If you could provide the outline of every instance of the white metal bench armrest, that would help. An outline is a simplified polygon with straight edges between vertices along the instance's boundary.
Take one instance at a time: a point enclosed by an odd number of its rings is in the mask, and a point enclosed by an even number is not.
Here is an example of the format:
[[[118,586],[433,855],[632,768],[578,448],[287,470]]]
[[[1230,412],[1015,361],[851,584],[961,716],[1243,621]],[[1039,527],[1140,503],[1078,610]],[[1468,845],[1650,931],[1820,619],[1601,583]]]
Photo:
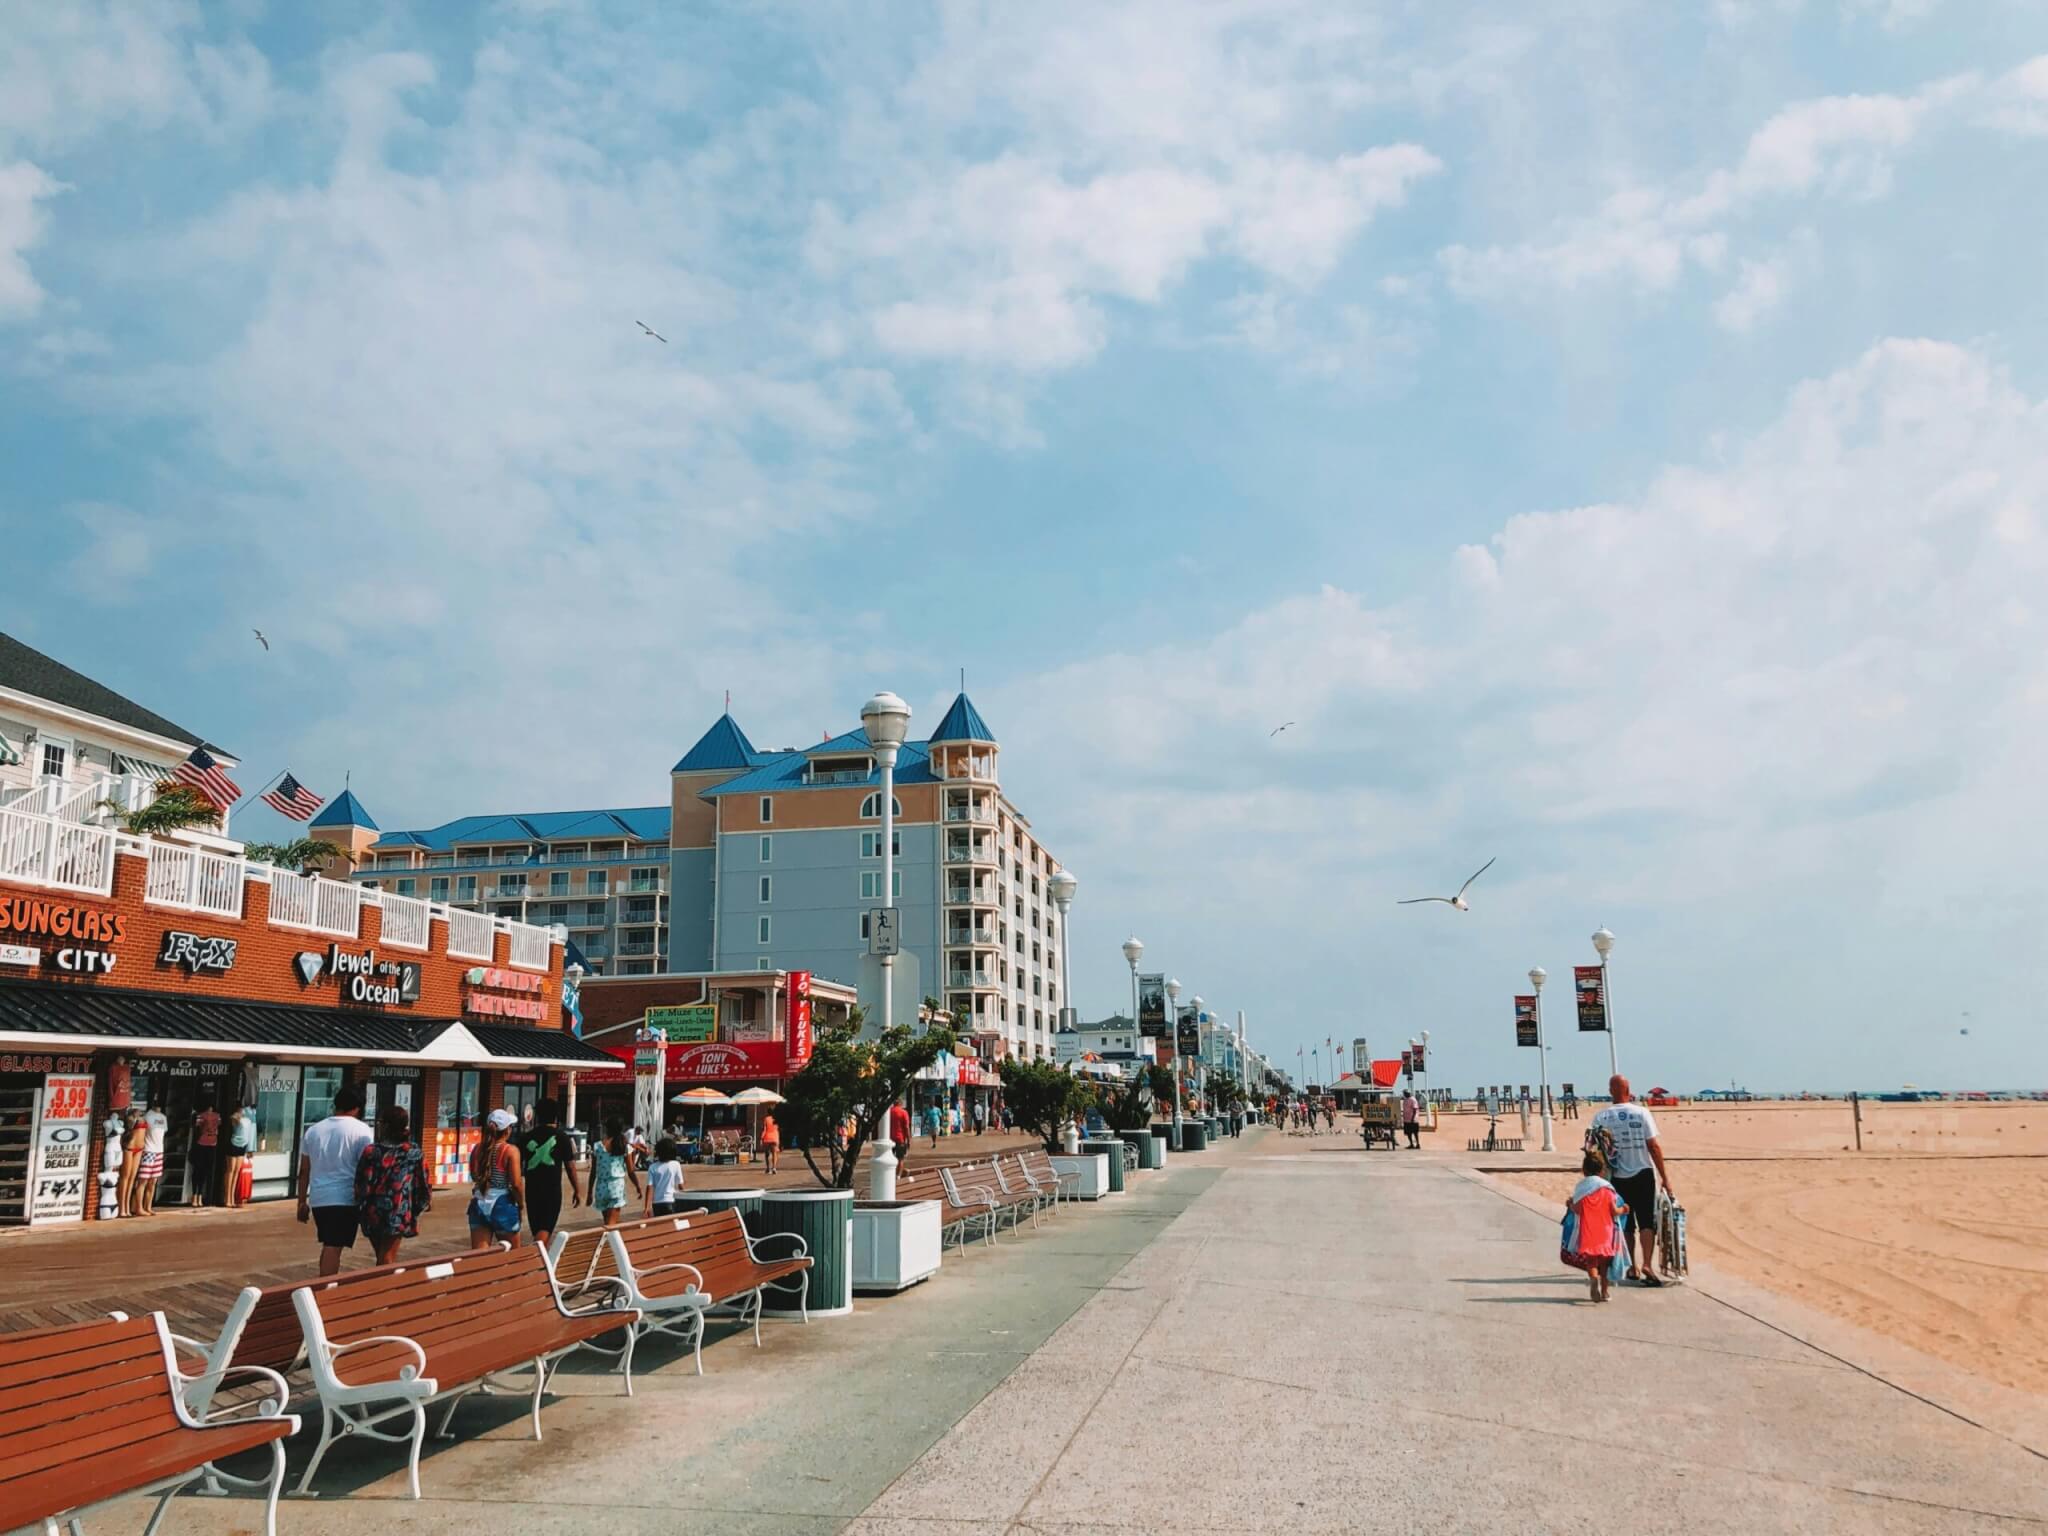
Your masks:
[[[327,1345],[329,1365],[346,1353],[373,1345],[388,1344],[403,1345],[417,1357],[418,1365],[401,1367],[396,1380],[406,1382],[422,1377],[426,1372],[427,1358],[423,1348],[413,1339],[403,1336],[370,1336],[339,1345]]]

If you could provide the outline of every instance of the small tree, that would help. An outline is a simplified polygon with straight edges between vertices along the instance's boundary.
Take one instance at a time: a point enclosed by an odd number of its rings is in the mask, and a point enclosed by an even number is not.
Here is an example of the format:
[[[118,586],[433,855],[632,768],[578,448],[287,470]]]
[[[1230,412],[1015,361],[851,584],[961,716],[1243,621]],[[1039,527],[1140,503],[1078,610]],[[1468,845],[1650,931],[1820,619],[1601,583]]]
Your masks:
[[[340,856],[340,848],[324,839],[300,838],[290,842],[277,844],[257,842],[246,844],[245,856],[252,861],[265,862],[303,874],[310,866],[319,865]]]
[[[951,1033],[939,1028],[920,1034],[901,1024],[868,1041],[860,1038],[863,1012],[855,1007],[846,1024],[819,1033],[810,1062],[788,1082],[782,1120],[818,1181],[827,1188],[851,1189],[862,1147],[872,1138],[889,1106],[898,1101],[918,1074],[954,1045]],[[817,1156],[822,1149],[828,1164],[821,1168]]]
[[[1152,1110],[1152,1091],[1145,1075],[1140,1075],[1104,1092],[1101,1097],[1101,1108],[1104,1119],[1114,1131],[1137,1131],[1145,1129],[1150,1122]]]
[[[1038,1135],[1049,1149],[1056,1149],[1060,1128],[1092,1100],[1092,1090],[1056,1063],[1008,1058],[1000,1064],[1004,1102],[1017,1126]]]
[[[188,829],[216,825],[221,814],[219,808],[192,785],[167,783],[159,786],[157,794],[147,806],[129,810],[113,800],[101,800],[100,807],[118,816],[127,832],[137,836],[162,836]]]

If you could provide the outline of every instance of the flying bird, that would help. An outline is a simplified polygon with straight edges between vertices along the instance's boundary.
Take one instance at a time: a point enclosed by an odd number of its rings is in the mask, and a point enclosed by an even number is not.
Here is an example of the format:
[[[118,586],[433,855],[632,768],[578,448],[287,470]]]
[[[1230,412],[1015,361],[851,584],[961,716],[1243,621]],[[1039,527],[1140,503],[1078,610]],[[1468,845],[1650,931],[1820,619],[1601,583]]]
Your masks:
[[[252,632],[262,645],[267,652],[271,649],[270,644],[260,629],[252,629]]]
[[[1430,902],[1442,902],[1461,912],[1469,911],[1469,905],[1465,898],[1466,893],[1474,882],[1489,869],[1496,860],[1491,859],[1465,881],[1455,896],[1451,897],[1436,896],[1398,901],[1397,904],[1418,904]]]
[[[654,330],[644,322],[636,320],[635,322],[646,335],[667,344],[667,338]]]
[[[1269,739],[1278,735],[1294,725],[1297,722],[1289,721],[1269,732]]]

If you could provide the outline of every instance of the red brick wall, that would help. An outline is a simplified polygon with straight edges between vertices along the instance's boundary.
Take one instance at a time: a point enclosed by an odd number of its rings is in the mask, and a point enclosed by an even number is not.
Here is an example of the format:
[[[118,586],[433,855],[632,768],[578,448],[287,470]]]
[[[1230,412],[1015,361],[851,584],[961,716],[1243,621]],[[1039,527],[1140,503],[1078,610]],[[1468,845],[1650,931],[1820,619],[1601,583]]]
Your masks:
[[[145,990],[343,1009],[344,988],[325,973],[312,985],[302,985],[293,962],[301,951],[326,952],[333,940],[324,935],[269,924],[270,884],[253,879],[244,883],[244,917],[235,921],[145,903],[146,862],[139,855],[117,854],[112,896],[105,900],[0,882],[0,897],[119,916],[124,931],[118,943],[83,941],[81,948],[111,951],[118,959],[108,975],[75,975],[56,970],[54,951],[78,941],[0,930],[0,943],[29,944],[43,951],[43,965],[33,973],[8,968],[0,979],[56,980],[96,990]],[[446,955],[447,924],[438,918],[432,922],[430,948],[425,952],[384,947],[381,943],[381,910],[365,906],[358,939],[340,941],[345,949],[377,948],[379,959],[415,961],[421,965],[420,997],[416,1003],[375,1008],[359,1004],[346,1005],[347,1012],[404,1017],[442,1018],[462,1015],[465,972],[482,962]],[[185,966],[160,962],[166,931],[234,938],[238,946],[233,967],[226,972],[189,974]],[[541,1000],[546,1006],[543,1027],[562,1027],[559,1005],[562,949],[552,947]],[[509,965],[509,934],[496,934],[493,966]],[[488,1022],[518,1024],[524,1020],[491,1018]]]

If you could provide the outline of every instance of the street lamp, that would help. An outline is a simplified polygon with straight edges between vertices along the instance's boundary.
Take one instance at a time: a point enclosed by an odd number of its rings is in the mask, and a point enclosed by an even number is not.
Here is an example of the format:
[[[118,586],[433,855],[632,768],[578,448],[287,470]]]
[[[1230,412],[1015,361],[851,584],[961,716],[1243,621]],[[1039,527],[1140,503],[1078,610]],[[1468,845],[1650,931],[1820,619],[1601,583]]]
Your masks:
[[[1180,1050],[1177,1001],[1182,987],[1175,977],[1164,982],[1168,1001],[1166,1025],[1167,1037],[1171,1043],[1172,1051],[1175,1100],[1169,1144],[1174,1151],[1181,1150],[1181,1131]]]
[[[1601,969],[1601,987],[1603,1010],[1609,1042],[1611,1076],[1619,1075],[1618,1058],[1615,1036],[1609,970],[1609,956],[1615,942],[1615,936],[1603,925],[1590,938],[1599,957]]]
[[[1141,940],[1133,936],[1125,940],[1121,948],[1130,968],[1131,974],[1133,1007],[1131,1016],[1134,1033],[1140,1033],[1138,967],[1144,946]]]
[[[1196,1066],[1199,1073],[1202,1035],[1202,1024],[1204,1016],[1204,1000],[1198,995],[1191,998],[1191,1005],[1195,1016],[1196,1030]],[[1183,1087],[1178,1074],[1182,1064],[1177,1049],[1176,1056],[1176,1119],[1180,1118]],[[1194,1086],[1200,1088],[1199,1078]],[[1178,1048],[1178,1037],[1175,1042]]]
[[[1542,1150],[1547,1153],[1554,1151],[1553,1127],[1547,1080],[1547,1052],[1544,1042],[1542,1023],[1542,989],[1548,973],[1540,966],[1530,968],[1528,975],[1536,1000],[1536,1022],[1538,1035],[1539,1069],[1542,1096],[1541,1101]]]
[[[1428,1102],[1427,1076],[1428,1060],[1428,1046],[1430,1038],[1430,1031],[1424,1029],[1419,1032],[1419,1037],[1423,1050],[1423,1063],[1420,1073],[1423,1083],[1422,1097],[1424,1104]]]
[[[881,765],[880,809],[882,821],[882,902],[893,937],[894,926],[893,874],[894,808],[894,774],[899,751],[905,740],[912,709],[896,694],[883,690],[870,699],[860,711],[866,740]],[[897,1162],[884,1125],[877,1127],[876,1150],[871,1167],[871,1197],[877,1201],[895,1201]],[[893,995],[894,943],[880,956],[883,969],[883,1032],[893,1028]]]
[[[1048,894],[1060,916],[1060,978],[1062,1013],[1072,1013],[1072,1002],[1068,926],[1070,910],[1078,887],[1078,879],[1063,868],[1047,881]],[[1066,1022],[1073,1027],[1078,1027],[1078,1017],[1075,1015]]]

